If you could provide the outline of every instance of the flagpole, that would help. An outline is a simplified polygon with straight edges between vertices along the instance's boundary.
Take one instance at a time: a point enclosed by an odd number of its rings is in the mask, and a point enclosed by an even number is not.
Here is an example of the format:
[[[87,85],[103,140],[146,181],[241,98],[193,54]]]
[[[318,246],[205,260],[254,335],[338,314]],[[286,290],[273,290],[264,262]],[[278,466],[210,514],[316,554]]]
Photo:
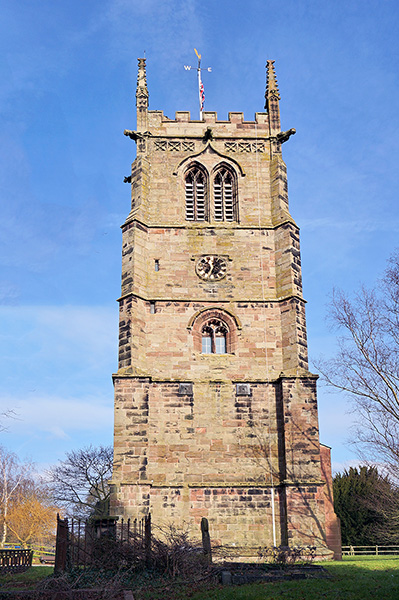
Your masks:
[[[200,120],[203,120],[203,112],[201,86],[202,83],[201,78],[201,53],[200,55],[194,47],[194,49],[198,59],[197,73],[198,83],[199,103],[199,114]]]
[[[201,74],[200,64],[200,60],[199,58],[198,65],[198,70],[197,68],[198,76],[198,80],[199,96],[200,116],[200,120],[203,120],[203,116],[202,97],[202,92],[201,85],[202,87]]]
[[[199,100],[199,118],[201,122],[203,119],[204,102],[205,102],[204,88],[201,77],[201,71],[204,70],[211,72],[211,68],[209,67],[205,69],[201,69],[201,56],[194,47],[194,50],[198,59],[198,64],[196,69],[197,71],[198,88]],[[184,65],[185,70],[190,70],[195,68],[188,65]]]

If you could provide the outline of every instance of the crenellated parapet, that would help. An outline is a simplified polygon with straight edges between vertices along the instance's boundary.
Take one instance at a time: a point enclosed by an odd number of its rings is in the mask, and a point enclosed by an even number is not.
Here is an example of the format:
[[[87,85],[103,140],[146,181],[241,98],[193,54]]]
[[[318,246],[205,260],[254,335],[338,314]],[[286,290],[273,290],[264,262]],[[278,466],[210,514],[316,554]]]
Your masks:
[[[235,151],[249,152],[255,147],[247,144],[259,141],[258,148],[262,148],[262,144],[268,144],[270,155],[281,154],[281,144],[288,140],[295,130],[281,131],[279,104],[280,97],[274,67],[274,61],[268,60],[266,67],[267,71],[265,101],[266,113],[256,112],[253,120],[246,121],[242,112],[229,112],[227,120],[218,120],[217,113],[213,111],[202,111],[202,120],[192,119],[189,111],[177,111],[174,119],[169,118],[160,110],[149,110],[149,95],[146,74],[146,61],[143,57],[139,61],[136,94],[137,120],[137,131],[125,130],[124,134],[136,141],[138,154],[146,153],[148,145],[146,142],[149,138],[166,139],[170,137],[185,139],[203,139],[208,129],[213,139],[225,140],[226,148]],[[158,149],[178,150],[178,146],[173,143],[170,147],[167,143],[158,145]],[[229,138],[236,138],[241,146],[228,146]],[[191,149],[192,144],[185,144],[183,150]]]

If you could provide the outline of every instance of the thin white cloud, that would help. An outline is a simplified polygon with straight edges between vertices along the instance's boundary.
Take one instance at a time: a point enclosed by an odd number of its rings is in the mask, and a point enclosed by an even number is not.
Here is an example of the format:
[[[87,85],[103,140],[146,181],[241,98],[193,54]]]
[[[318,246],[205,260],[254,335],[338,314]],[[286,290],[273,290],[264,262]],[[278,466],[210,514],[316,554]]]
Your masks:
[[[9,395],[0,396],[0,405],[15,407],[16,418],[7,420],[7,429],[2,436],[2,444],[18,455],[22,460],[39,462],[35,469],[40,473],[49,464],[53,464],[67,452],[72,450],[90,445],[108,444],[112,441],[113,425],[113,398],[111,393],[109,397],[100,395],[73,397],[51,395],[42,393],[27,396]]]
[[[63,439],[72,436],[77,432],[92,432],[108,428],[112,431],[113,417],[113,398],[102,398],[90,396],[78,398],[72,398],[47,395],[32,395],[27,399],[23,397],[8,396],[0,397],[0,405],[8,405],[12,402],[18,418],[10,420],[7,424],[9,433],[36,438],[45,435],[48,439],[55,438]]]
[[[116,336],[117,312],[114,308],[90,306],[70,306],[14,306],[0,307],[0,319],[5,324],[2,328],[3,336],[7,336],[7,330],[11,337],[15,332],[14,326],[24,333],[23,345],[32,340],[39,341],[40,351],[51,351],[52,355],[58,351],[62,354],[69,353],[71,344],[79,347],[81,351],[90,350],[97,361],[100,353],[105,353],[114,348]]]
[[[357,468],[362,465],[364,465],[364,461],[362,462],[361,460],[357,459],[351,459],[349,460],[345,460],[340,462],[338,461],[332,461],[332,469],[333,475],[337,474],[338,473],[343,473],[343,471],[348,470],[349,470],[350,467]]]
[[[17,305],[20,294],[20,290],[18,286],[14,283],[8,280],[0,280],[0,305]]]
[[[192,44],[192,40],[202,41],[202,23],[200,6],[193,0],[176,0],[172,1],[148,0],[144,3],[140,0],[111,0],[107,12],[107,22],[110,26],[113,36],[111,42],[114,51],[131,61],[131,54],[132,46],[137,47],[141,43],[143,51],[151,48],[158,53],[162,62],[171,64],[184,56],[187,51],[187,45]]]
[[[79,398],[91,395],[108,396],[111,400],[113,395],[111,373],[117,369],[117,348],[118,314],[117,308],[64,306],[56,307],[28,307],[0,306],[0,374],[3,395],[10,395],[9,403],[0,402],[0,408],[7,409],[18,405],[18,397],[24,396],[35,406],[38,397],[53,396]]]
[[[114,349],[117,336],[117,312],[114,308],[71,306],[62,306],[60,307],[31,307],[27,309],[19,308],[18,312],[30,317],[35,320],[38,328],[45,335],[51,334],[53,341],[56,341],[55,347],[61,354],[68,353],[71,349],[71,343],[74,347],[78,346],[81,352],[89,352],[88,358],[92,363],[92,356],[96,363],[102,354],[108,357],[108,353]]]
[[[301,218],[301,230],[317,232],[324,236],[326,230],[334,234],[339,230],[346,234],[366,233],[369,232],[399,231],[399,220],[395,218],[389,220],[383,219],[365,218],[361,218],[355,221],[344,219],[339,219],[332,217],[325,217],[321,218]]]

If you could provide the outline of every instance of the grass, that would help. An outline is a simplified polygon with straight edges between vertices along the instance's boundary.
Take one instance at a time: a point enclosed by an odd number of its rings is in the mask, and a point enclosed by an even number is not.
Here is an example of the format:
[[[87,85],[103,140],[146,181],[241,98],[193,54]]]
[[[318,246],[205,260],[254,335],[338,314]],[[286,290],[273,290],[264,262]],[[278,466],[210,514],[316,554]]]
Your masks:
[[[392,600],[399,598],[399,557],[387,556],[382,557],[368,556],[366,557],[347,557],[341,562],[319,563],[324,565],[330,575],[330,579],[315,579],[257,584],[221,588],[195,594],[190,596],[191,600],[273,600],[277,599],[296,600]],[[184,595],[179,599],[184,600]]]
[[[52,574],[54,569],[52,566],[32,566],[29,570],[22,573],[9,574],[0,576],[0,589],[4,591],[8,591],[30,589],[34,588],[37,583],[46,577]]]
[[[325,566],[330,576],[328,579],[315,579],[245,585],[241,586],[218,586],[198,592],[193,586],[176,585],[171,582],[159,588],[150,590],[154,582],[149,579],[147,591],[134,592],[136,600],[143,600],[172,598],[176,600],[318,600],[394,600],[399,598],[399,556],[364,556],[362,557],[345,557],[342,562],[319,563]],[[52,573],[54,567],[33,567],[25,573],[0,576],[0,589],[6,591],[33,589],[38,582]]]

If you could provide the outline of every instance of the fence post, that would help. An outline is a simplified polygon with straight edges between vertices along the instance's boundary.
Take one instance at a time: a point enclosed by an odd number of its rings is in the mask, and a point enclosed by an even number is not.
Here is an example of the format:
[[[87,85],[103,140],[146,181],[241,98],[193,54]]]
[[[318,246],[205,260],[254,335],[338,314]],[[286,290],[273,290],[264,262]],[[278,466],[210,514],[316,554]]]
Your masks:
[[[378,545],[376,545],[376,554],[378,557]]]
[[[350,555],[353,556],[355,555],[354,548],[351,544],[350,546]]]
[[[144,538],[145,556],[145,560],[147,568],[151,566],[151,513],[145,517],[144,526]]]
[[[55,574],[64,572],[66,568],[66,564],[68,543],[68,519],[60,519],[58,512],[57,514],[57,525],[56,540],[55,563],[54,570]]]
[[[76,526],[76,522],[74,518],[71,518],[70,537],[69,542],[69,555],[68,557],[69,567],[73,568],[75,566],[76,546],[76,537],[75,532]]]
[[[212,555],[210,538],[209,529],[209,525],[208,521],[204,516],[201,520],[202,543],[203,547],[204,554],[207,558],[209,563],[212,563]]]

